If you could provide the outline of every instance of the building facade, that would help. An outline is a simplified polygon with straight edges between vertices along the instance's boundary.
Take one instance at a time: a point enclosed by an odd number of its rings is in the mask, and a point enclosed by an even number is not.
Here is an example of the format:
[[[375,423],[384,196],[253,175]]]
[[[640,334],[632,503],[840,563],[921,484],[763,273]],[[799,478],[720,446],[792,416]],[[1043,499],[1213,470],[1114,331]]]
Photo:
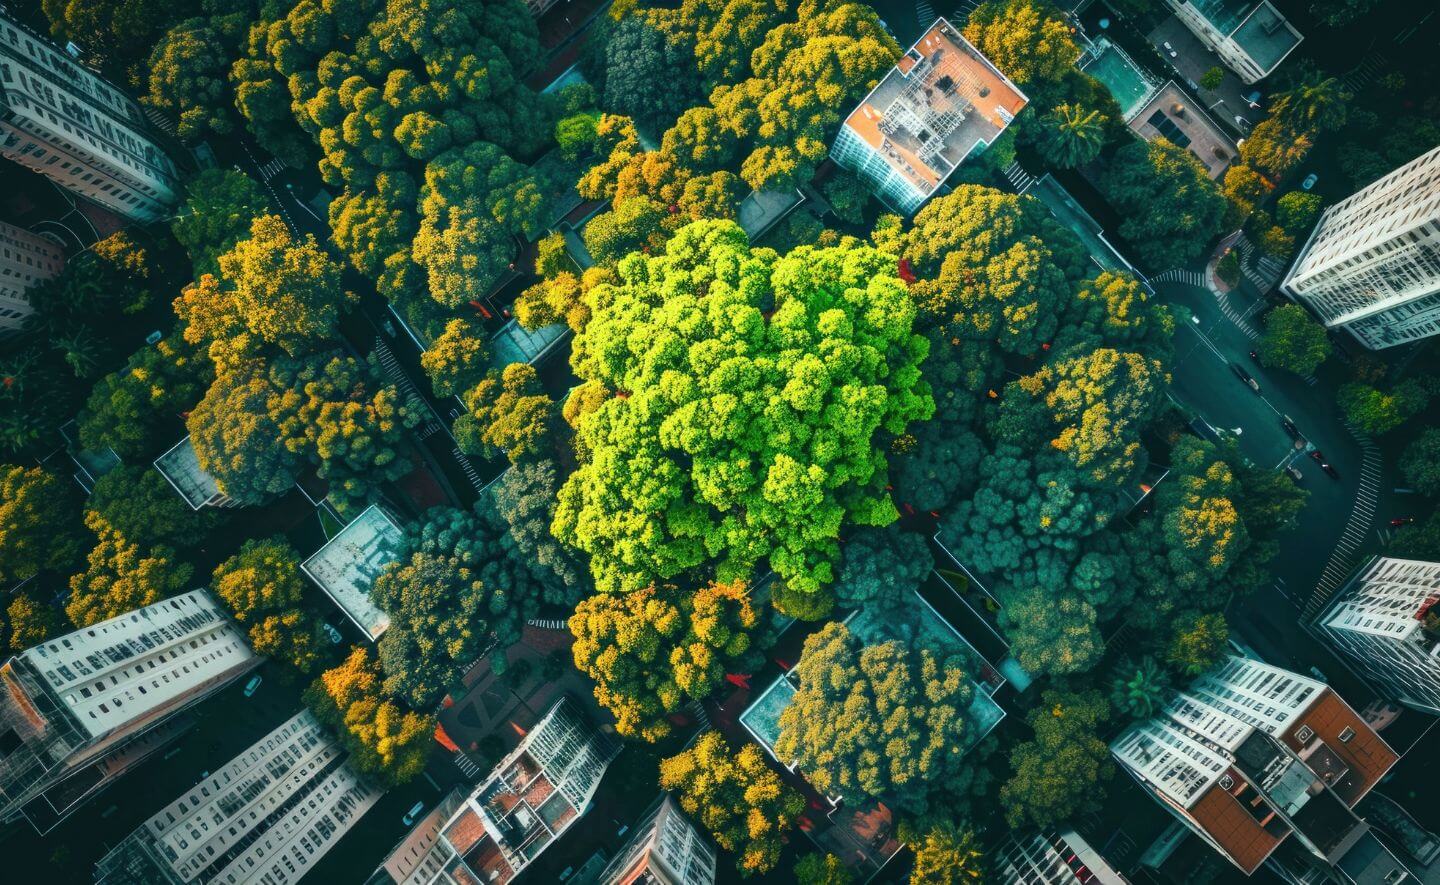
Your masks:
[[[836,163],[863,178],[881,200],[897,212],[913,214],[967,157],[977,154],[993,143],[1026,105],[1029,98],[943,18],[938,19],[849,116],[840,129],[830,154]]]
[[[1346,329],[1369,349],[1379,349],[1433,335],[1440,331],[1440,148],[1435,148],[1325,210],[1283,282],[1284,292],[1313,311],[1327,327]]]
[[[207,591],[196,590],[45,642],[10,659],[0,670],[0,821],[25,816],[43,833],[89,797],[177,736],[174,716],[229,684],[261,663],[245,642],[242,632]]]
[[[998,880],[1013,885],[1129,885],[1129,881],[1111,866],[1106,859],[1075,831],[1068,830],[1019,833],[1010,836],[996,854],[992,867]]]
[[[1208,47],[1247,84],[1252,84],[1272,73],[1304,38],[1268,0],[1166,0],[1167,4],[1181,22]]]
[[[0,221],[0,339],[20,331],[24,318],[33,311],[30,304],[29,289],[58,275],[63,268],[65,259],[64,250],[55,242],[9,223]]]
[[[1386,695],[1410,707],[1427,713],[1440,714],[1440,623],[1434,620],[1440,613],[1431,611],[1440,597],[1440,563],[1376,557],[1360,570],[1315,619],[1312,626],[1356,670],[1357,674]]]
[[[280,885],[299,881],[382,796],[384,792],[354,770],[347,762],[347,753],[308,710],[298,713],[146,821],[97,863],[95,881],[104,885],[195,885],[214,882],[229,885],[258,882]]]
[[[416,843],[407,836],[368,881],[372,882],[394,881],[400,885],[427,885],[431,883],[476,882],[504,885],[522,872],[584,815],[609,763],[619,751],[618,744],[595,729],[575,703],[564,696],[552,706],[515,749],[502,760],[439,827],[437,835],[417,842],[431,845],[419,859],[395,855],[411,851]],[[420,828],[434,828],[434,821],[421,820]]]
[[[1398,760],[1398,755],[1328,685],[1259,661],[1235,656],[1182,691],[1154,718],[1134,724],[1111,744],[1113,754],[1138,783],[1193,832],[1248,876],[1275,857],[1271,867],[1295,868],[1299,858],[1312,867],[1342,870],[1352,849],[1369,853],[1377,844],[1353,809]]]
[[[0,6],[0,154],[49,178],[60,186],[135,221],[149,221],[162,217],[178,200],[177,168],[148,133],[140,107],[120,90],[17,21]]]
[[[716,850],[709,840],[692,825],[669,794],[664,794],[652,807],[634,829],[632,837],[605,868],[599,879],[600,885],[711,885],[715,882]]]

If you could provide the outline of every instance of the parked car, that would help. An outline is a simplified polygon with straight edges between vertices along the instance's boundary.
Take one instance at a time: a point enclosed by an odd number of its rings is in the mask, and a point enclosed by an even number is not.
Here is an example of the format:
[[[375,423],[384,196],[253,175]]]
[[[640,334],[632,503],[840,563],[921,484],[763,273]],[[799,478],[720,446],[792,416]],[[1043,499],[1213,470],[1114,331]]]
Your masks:
[[[1287,416],[1282,415],[1281,420],[1282,427],[1293,439],[1299,439],[1301,435],[1295,423]]]
[[[1415,522],[1415,518],[1412,516],[1402,516],[1390,520],[1390,525],[1393,527],[1399,527],[1411,524]]]
[[[1318,180],[1318,173],[1311,173],[1302,181],[1301,185],[1302,189],[1308,191],[1314,187]]]
[[[1322,451],[1318,449],[1313,449],[1309,454],[1310,458],[1319,464],[1323,464],[1326,462]]]
[[[331,644],[337,645],[341,643],[343,637],[337,628],[326,622],[322,622],[322,629],[325,635]]]
[[[258,675],[254,675],[247,683],[244,689],[244,695],[247,699],[255,694],[262,682],[262,678]]]
[[[1260,386],[1251,374],[1238,364],[1233,362],[1229,365],[1238,378],[1255,392],[1260,392]]]
[[[1163,42],[1164,51],[1168,54],[1170,58],[1175,58],[1179,55],[1169,41]]]
[[[1338,472],[1331,464],[1322,462],[1320,466],[1323,471],[1333,479],[1339,480]]]
[[[422,801],[415,803],[403,817],[402,822],[404,826],[409,827],[413,825],[418,818],[424,811],[424,803]]]
[[[1301,471],[1292,464],[1286,466],[1285,471],[1294,481],[1298,483],[1303,482],[1303,475]]]

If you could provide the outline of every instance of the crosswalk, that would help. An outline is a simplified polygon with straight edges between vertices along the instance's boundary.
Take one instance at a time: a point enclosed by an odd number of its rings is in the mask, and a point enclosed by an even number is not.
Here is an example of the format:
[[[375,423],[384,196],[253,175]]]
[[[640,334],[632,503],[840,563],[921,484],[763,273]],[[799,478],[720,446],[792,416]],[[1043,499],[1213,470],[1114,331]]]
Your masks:
[[[562,631],[568,629],[567,622],[563,620],[549,619],[535,619],[533,618],[526,621],[527,625],[541,629]]]
[[[395,387],[411,401],[424,409],[424,420],[419,432],[421,440],[435,433],[441,431],[441,427],[434,414],[407,375],[402,369],[388,345],[381,337],[377,336],[374,342],[374,350],[382,367]]]
[[[1216,292],[1215,297],[1222,312],[1238,329],[1252,341],[1260,339],[1260,334],[1249,322],[1246,315],[1248,311],[1242,312],[1232,301],[1227,293]]]
[[[472,782],[477,781],[483,772],[464,752],[455,752],[452,757],[457,767],[468,780]]]
[[[923,28],[927,28],[935,21],[936,17],[932,4],[926,0],[919,0],[915,5],[916,16],[918,24]]]
[[[1382,53],[1372,52],[1361,60],[1359,64],[1341,79],[1347,90],[1354,93],[1378,78],[1388,66],[1388,60]]]
[[[478,492],[483,492],[486,484],[466,455],[457,447],[451,450],[451,455],[458,464],[472,486]]]
[[[1381,476],[1381,460],[1378,449],[1370,438],[1346,423],[1347,428],[1362,448],[1363,456],[1360,479],[1350,517],[1322,573],[1321,578],[1306,604],[1303,616],[1307,619],[1314,617],[1324,608],[1332,594],[1342,585],[1352,570],[1361,547],[1369,535],[1377,507]]]
[[[286,166],[281,159],[273,159],[258,168],[264,181],[268,182],[283,171]]]
[[[1023,194],[1035,183],[1036,179],[1022,168],[1018,161],[1014,161],[1004,170],[1004,174],[1018,193]]]
[[[1181,268],[1176,268],[1159,273],[1151,279],[1155,283],[1176,282],[1202,288],[1206,286],[1203,272]]]
[[[1263,293],[1267,292],[1275,286],[1283,274],[1288,262],[1260,253],[1248,239],[1243,236],[1237,241],[1236,246],[1241,256],[1240,264],[1242,273],[1253,285]]]
[[[178,131],[174,121],[156,108],[148,106],[143,106],[143,112],[152,126],[173,137],[178,137]]]

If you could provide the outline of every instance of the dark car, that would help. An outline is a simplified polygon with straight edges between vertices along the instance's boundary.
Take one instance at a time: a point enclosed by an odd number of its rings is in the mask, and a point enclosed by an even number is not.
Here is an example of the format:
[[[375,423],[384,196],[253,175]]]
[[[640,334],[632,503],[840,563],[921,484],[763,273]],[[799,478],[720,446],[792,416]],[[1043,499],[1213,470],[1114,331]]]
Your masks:
[[[1260,362],[1260,358],[1257,350],[1249,350],[1248,354],[1250,358],[1258,363]]]
[[[1296,424],[1287,416],[1282,416],[1281,419],[1282,428],[1294,439],[1299,439],[1301,435]]]
[[[1340,479],[1337,470],[1329,463],[1322,462],[1320,466],[1323,471],[1333,479]]]
[[[1326,462],[1322,451],[1318,449],[1315,449],[1309,452],[1311,459],[1322,465]]]
[[[1260,392],[1260,387],[1257,381],[1240,365],[1232,362],[1229,365],[1238,378],[1256,392]]]
[[[1390,520],[1390,526],[1395,527],[1399,527],[1411,524],[1416,520],[1413,516],[1402,516]]]

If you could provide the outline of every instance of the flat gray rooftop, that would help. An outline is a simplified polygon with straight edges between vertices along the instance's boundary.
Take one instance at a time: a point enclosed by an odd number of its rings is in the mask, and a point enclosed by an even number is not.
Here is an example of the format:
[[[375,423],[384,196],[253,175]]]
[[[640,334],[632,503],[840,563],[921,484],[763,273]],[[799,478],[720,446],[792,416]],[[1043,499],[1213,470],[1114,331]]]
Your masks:
[[[390,618],[371,601],[369,594],[374,581],[383,568],[400,557],[404,547],[404,532],[376,505],[371,505],[302,564],[301,568],[371,640],[379,638],[389,626]]]

